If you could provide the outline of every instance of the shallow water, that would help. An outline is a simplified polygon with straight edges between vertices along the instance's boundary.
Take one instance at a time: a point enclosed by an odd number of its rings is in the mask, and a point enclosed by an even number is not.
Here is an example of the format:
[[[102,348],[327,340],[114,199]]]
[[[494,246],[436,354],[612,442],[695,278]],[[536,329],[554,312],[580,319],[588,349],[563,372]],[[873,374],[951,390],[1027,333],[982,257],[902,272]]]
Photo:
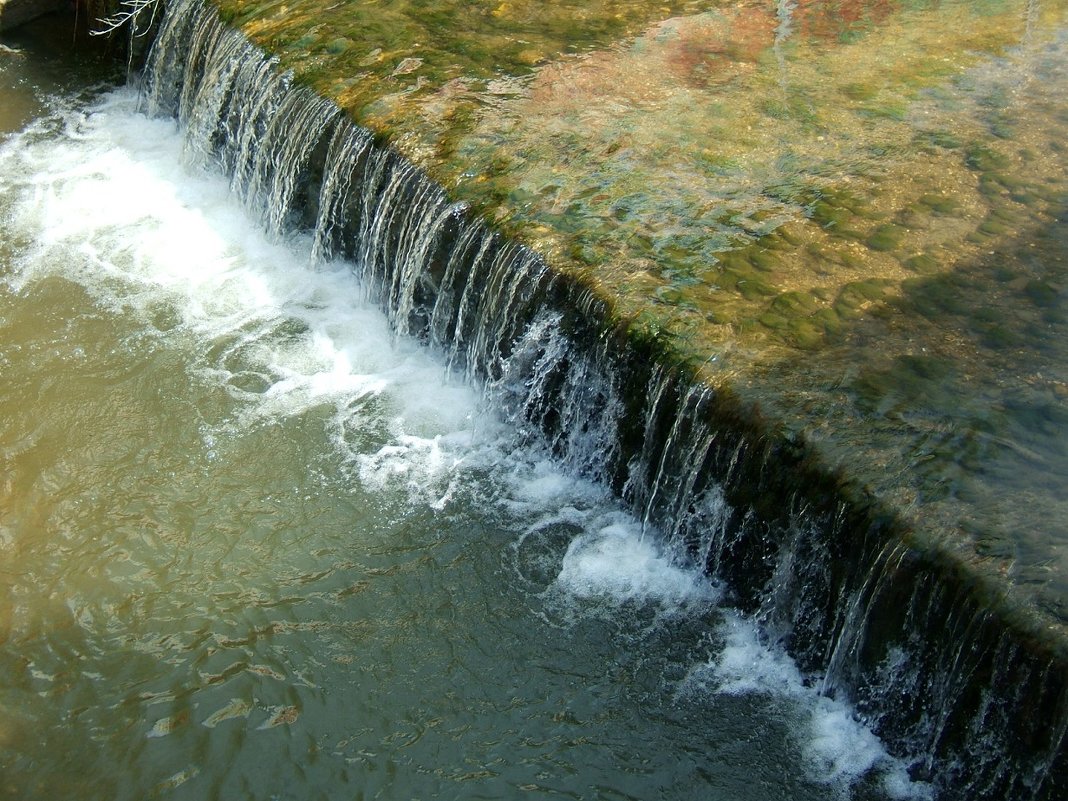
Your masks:
[[[19,59],[0,63],[0,105],[20,85],[37,120],[0,147],[0,564],[0,795],[13,798],[359,798],[482,797],[810,799],[924,796],[843,703],[822,698],[749,621],[717,606],[718,590],[620,508],[602,489],[565,474],[539,451],[517,446],[509,428],[433,354],[393,335],[344,264],[311,266],[308,239],[268,240],[219,175],[186,162],[174,122],[142,117],[134,90],[85,90],[34,72],[40,55],[28,44]]]

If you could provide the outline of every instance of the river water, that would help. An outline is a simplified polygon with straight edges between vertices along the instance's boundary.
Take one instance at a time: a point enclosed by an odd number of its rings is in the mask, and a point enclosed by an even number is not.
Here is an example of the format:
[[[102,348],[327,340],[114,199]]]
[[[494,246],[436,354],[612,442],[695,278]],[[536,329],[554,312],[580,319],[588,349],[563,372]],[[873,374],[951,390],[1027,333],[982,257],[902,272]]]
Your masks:
[[[600,487],[576,478],[518,438],[475,389],[451,375],[438,355],[394,334],[345,264],[312,264],[309,239],[263,235],[259,218],[231,196],[227,179],[189,157],[175,122],[141,114],[137,89],[86,83],[115,75],[111,66],[90,69],[31,31],[3,38],[0,72],[0,797],[27,799],[255,798],[449,798],[878,799],[929,796],[844,703],[824,696],[749,620],[718,604],[720,592],[682,557],[662,547]]]

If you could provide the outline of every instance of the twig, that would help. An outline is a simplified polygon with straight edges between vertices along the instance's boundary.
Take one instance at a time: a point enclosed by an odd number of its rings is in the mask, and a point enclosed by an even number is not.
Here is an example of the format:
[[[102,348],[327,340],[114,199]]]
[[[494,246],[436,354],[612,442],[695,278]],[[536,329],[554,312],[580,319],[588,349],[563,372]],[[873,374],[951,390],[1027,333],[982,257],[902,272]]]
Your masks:
[[[90,34],[94,36],[109,35],[124,27],[129,25],[132,37],[143,36],[151,30],[161,0],[122,0],[117,11],[106,17],[99,18]],[[146,9],[151,9],[150,23],[139,30],[139,18]]]

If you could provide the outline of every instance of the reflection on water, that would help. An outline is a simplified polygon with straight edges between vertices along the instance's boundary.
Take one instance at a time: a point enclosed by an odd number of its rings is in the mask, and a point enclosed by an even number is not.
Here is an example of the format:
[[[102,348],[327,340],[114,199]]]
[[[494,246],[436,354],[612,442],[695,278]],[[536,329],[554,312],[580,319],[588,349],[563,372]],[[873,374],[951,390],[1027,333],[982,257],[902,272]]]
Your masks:
[[[183,168],[174,122],[139,117],[134,92],[119,90],[86,105],[55,104],[42,122],[0,148],[0,212],[8,235],[0,255],[0,610],[0,793],[11,798],[292,798],[564,795],[569,797],[791,799],[924,797],[845,705],[816,696],[787,661],[761,644],[751,624],[718,611],[716,590],[682,558],[659,550],[603,490],[562,474],[539,453],[514,448],[510,433],[431,355],[392,335],[341,264],[310,269],[308,240],[267,241],[230,197],[225,179]]]

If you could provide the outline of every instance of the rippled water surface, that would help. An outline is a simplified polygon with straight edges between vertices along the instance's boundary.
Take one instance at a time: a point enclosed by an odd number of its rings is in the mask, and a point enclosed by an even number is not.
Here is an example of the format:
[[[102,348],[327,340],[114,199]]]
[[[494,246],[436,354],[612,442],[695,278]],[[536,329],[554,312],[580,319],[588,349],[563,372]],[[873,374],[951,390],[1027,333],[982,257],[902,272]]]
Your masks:
[[[0,109],[21,91],[27,120],[8,113],[0,153],[0,676],[0,796],[19,799],[512,797],[794,799],[922,797],[924,793],[842,703],[817,696],[789,661],[761,642],[751,622],[717,606],[718,591],[594,486],[564,474],[540,453],[514,446],[512,432],[431,354],[391,334],[344,264],[310,267],[306,240],[267,241],[255,217],[231,199],[225,179],[186,161],[174,122],[141,117],[134,90],[74,91],[37,71],[44,54],[27,44],[0,64]]]

